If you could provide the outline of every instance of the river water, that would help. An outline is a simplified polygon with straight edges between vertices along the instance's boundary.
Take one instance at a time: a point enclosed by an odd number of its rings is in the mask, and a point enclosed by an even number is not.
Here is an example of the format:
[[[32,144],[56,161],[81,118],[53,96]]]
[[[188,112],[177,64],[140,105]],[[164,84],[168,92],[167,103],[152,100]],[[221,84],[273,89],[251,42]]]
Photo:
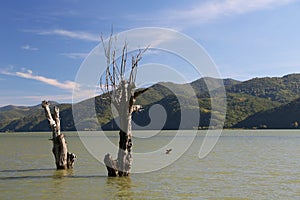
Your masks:
[[[52,133],[18,133],[0,134],[0,199],[129,199],[224,199],[228,200],[247,199],[300,199],[300,131],[290,130],[269,130],[263,131],[225,130],[213,150],[204,159],[199,159],[198,153],[206,131],[200,131],[189,149],[175,162],[167,167],[153,172],[133,174],[129,177],[115,178],[109,178],[106,174],[106,168],[88,152],[76,133],[70,132],[65,133],[70,150],[78,155],[74,170],[55,170],[54,160],[51,151],[52,144],[48,139]],[[149,131],[139,133],[145,136],[134,140],[134,150],[141,152],[157,148],[166,144],[171,140],[175,133],[168,131],[155,137],[143,138],[148,134],[152,135]],[[118,142],[117,132],[108,132],[108,136],[114,144]],[[162,159],[166,159],[177,149],[173,149],[169,154],[162,154]],[[187,139],[182,136],[182,140]]]

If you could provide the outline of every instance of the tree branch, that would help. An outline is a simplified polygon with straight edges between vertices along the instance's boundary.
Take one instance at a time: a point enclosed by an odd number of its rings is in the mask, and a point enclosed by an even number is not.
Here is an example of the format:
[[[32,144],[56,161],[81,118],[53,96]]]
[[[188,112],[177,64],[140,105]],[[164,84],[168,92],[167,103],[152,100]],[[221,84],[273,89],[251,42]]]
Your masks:
[[[135,99],[140,95],[147,91],[149,88],[144,88],[146,89],[137,90],[139,91],[134,92],[134,97]]]

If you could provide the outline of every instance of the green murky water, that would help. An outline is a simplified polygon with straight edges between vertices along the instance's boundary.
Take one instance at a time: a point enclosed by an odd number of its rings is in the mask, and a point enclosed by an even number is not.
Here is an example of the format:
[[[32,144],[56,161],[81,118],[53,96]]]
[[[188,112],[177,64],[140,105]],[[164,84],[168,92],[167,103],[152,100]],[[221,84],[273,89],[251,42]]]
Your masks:
[[[198,159],[198,152],[205,133],[200,132],[189,150],[174,163],[167,167],[154,172],[139,174],[133,174],[129,177],[123,178],[110,178],[106,176],[106,169],[99,161],[89,154],[76,133],[65,133],[70,150],[78,155],[78,159],[75,164],[75,169],[66,171],[56,171],[51,149],[50,133],[30,133],[0,134],[0,199],[128,199],[224,199],[228,200],[247,199],[300,199],[300,132],[296,131],[277,130],[259,131],[232,131],[226,130],[211,153],[203,159]],[[134,140],[134,151],[145,152],[165,145],[173,138],[174,132],[167,132],[163,134],[146,139],[138,138]],[[108,135],[114,143],[117,143],[117,133],[111,131]],[[162,154],[162,159],[167,158],[167,154]],[[141,132],[145,137],[149,132]],[[187,139],[182,136],[182,140]]]

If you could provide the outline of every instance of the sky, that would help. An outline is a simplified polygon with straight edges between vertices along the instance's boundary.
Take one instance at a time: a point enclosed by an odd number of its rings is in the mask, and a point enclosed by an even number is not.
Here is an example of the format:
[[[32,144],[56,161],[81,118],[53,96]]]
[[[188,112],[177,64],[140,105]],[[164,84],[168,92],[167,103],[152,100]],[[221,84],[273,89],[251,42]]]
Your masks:
[[[158,27],[171,29],[187,35],[201,45],[214,62],[222,78],[231,78],[244,81],[256,77],[265,77],[282,76],[292,73],[300,73],[300,28],[299,24],[300,16],[300,0],[185,0],[141,1],[131,0],[127,1],[79,0],[53,0],[49,1],[29,0],[24,1],[14,0],[5,0],[0,2],[0,21],[1,25],[0,38],[0,106],[11,105],[38,105],[43,99],[69,103],[72,102],[72,94],[76,77],[82,63],[86,57],[100,42],[100,35],[108,37],[112,28],[114,33],[145,27]],[[188,78],[192,81],[200,77],[191,74]],[[185,71],[184,64],[177,66],[177,70]],[[167,57],[162,64],[168,64]],[[163,59],[156,57],[156,62]]]

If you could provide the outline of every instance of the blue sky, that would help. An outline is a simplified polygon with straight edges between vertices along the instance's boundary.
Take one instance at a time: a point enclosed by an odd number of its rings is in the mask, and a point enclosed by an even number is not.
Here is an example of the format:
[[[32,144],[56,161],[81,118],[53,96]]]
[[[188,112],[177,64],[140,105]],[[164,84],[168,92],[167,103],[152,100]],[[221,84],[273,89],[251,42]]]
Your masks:
[[[86,55],[100,42],[100,33],[108,37],[112,24],[115,33],[135,28],[148,27],[157,27],[170,28],[186,34],[202,45],[215,62],[222,77],[229,77],[240,80],[246,80],[254,77],[281,76],[291,73],[300,73],[300,28],[299,24],[300,16],[300,2],[296,0],[215,0],[206,1],[192,0],[183,1],[175,0],[153,1],[110,1],[94,0],[90,1],[70,0],[53,0],[49,1],[29,0],[24,1],[12,0],[0,2],[0,19],[1,23],[0,44],[0,106],[11,104],[18,105],[33,105],[38,104],[44,99],[62,102],[71,102],[74,83],[77,72]],[[198,77],[191,76],[191,81]]]

